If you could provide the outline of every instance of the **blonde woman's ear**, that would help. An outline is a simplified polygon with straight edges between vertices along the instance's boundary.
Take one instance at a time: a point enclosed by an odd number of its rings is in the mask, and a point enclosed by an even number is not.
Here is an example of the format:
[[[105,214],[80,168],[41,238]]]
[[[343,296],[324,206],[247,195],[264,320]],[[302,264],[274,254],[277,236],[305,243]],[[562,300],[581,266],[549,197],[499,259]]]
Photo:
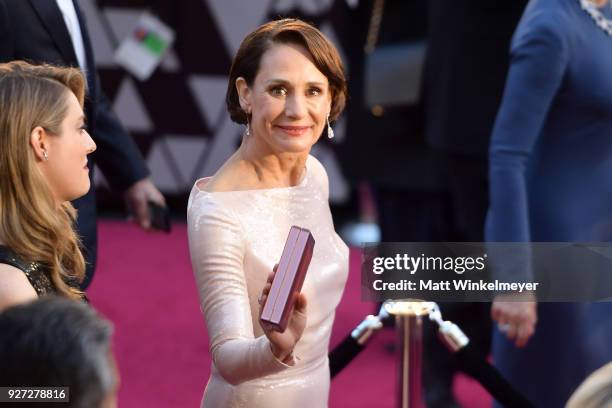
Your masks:
[[[48,150],[46,144],[46,131],[40,126],[36,126],[32,131],[30,137],[30,144],[33,150],[35,155],[39,160],[44,161],[48,160]]]

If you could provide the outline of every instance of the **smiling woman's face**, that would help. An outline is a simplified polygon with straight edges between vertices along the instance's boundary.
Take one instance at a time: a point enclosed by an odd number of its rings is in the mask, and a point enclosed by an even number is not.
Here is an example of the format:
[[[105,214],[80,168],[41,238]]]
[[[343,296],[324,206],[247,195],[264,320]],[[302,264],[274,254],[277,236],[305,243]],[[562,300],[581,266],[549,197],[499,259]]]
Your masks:
[[[250,88],[243,79],[239,77],[236,82],[241,105],[244,110],[251,113],[250,125],[252,134],[269,152],[277,154],[286,152],[299,153],[308,152],[320,136],[326,123],[326,118],[331,106],[331,96],[327,77],[315,66],[310,54],[304,47],[296,44],[275,44],[262,55],[259,70]]]

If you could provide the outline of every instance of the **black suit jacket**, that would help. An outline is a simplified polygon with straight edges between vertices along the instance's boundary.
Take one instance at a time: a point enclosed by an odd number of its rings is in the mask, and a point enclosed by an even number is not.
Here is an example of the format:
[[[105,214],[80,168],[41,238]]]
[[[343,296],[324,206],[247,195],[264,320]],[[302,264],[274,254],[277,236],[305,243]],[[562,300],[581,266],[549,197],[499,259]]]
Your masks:
[[[429,0],[429,13],[428,47],[423,89],[425,106],[427,139],[430,144],[455,152],[486,157],[492,128],[502,96],[509,63],[509,50],[511,38],[528,0]]]
[[[48,63],[56,65],[78,67],[78,61],[61,12],[58,7],[55,0],[0,0],[0,62],[15,60],[24,60],[34,63]],[[148,175],[147,167],[134,141],[112,112],[108,101],[101,89],[99,79],[95,70],[95,63],[85,21],[75,0],[75,5],[82,33],[88,70],[86,74],[88,86],[85,104],[85,110],[89,131],[97,145],[97,149],[90,159],[90,177],[93,182],[93,161],[97,163],[112,186],[117,189],[124,190]],[[92,182],[92,187],[87,195],[73,202],[79,211],[77,227],[84,244],[86,257],[88,264],[87,278],[82,287],[89,285],[96,261],[96,219],[95,190]]]

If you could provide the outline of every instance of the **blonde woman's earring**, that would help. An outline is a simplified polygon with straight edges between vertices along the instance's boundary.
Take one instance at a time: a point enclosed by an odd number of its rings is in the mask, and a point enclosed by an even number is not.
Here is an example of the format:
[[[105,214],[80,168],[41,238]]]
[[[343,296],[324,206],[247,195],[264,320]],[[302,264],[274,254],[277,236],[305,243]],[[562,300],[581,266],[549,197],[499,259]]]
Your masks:
[[[332,139],[334,136],[334,132],[330,124],[329,116],[329,112],[327,115],[326,121],[327,119],[327,135],[329,139]]]
[[[45,161],[48,161],[48,155],[46,151],[47,150],[43,150],[43,156]]]

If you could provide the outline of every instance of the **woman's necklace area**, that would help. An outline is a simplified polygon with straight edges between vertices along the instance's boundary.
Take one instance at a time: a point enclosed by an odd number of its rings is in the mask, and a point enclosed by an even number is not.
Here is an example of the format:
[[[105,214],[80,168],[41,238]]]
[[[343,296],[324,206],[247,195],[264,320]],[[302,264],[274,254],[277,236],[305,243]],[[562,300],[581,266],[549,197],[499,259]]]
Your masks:
[[[579,0],[582,9],[586,11],[591,17],[597,25],[599,27],[610,36],[612,36],[612,21],[605,16],[601,11],[592,1],[588,0]]]

